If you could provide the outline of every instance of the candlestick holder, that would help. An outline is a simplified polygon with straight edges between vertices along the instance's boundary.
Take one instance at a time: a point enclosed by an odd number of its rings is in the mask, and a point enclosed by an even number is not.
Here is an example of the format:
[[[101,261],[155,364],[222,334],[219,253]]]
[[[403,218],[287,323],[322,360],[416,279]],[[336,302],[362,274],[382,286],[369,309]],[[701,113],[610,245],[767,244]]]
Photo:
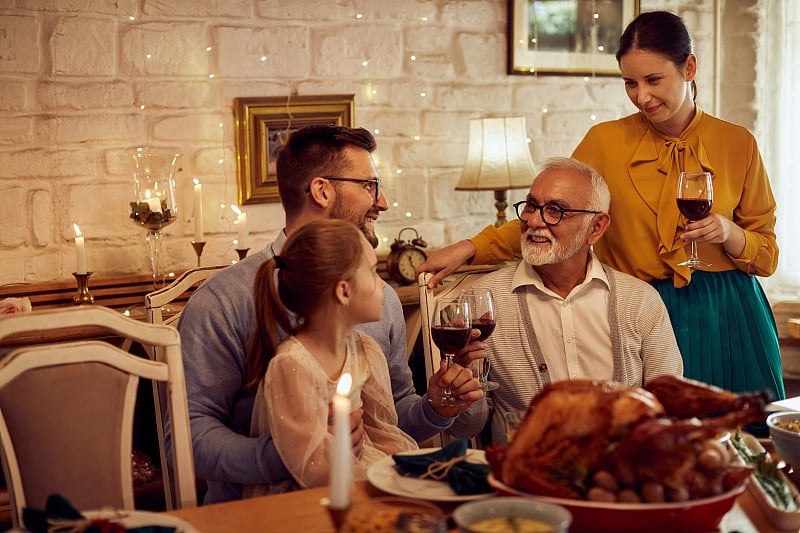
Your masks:
[[[329,516],[330,516],[335,528],[335,531],[340,531],[343,525],[350,506],[342,509],[335,509],[331,507],[330,500],[328,497],[324,497],[320,500],[320,504],[327,509]]]
[[[238,255],[240,261],[246,258],[247,254],[248,254],[249,248],[244,248],[246,249],[236,249],[236,251]]]
[[[91,276],[92,272],[88,272],[84,274],[79,274],[73,271],[72,275],[76,278],[78,290],[76,294],[73,298],[74,305],[92,304],[94,301],[94,297],[90,294],[88,286],[88,278]]]
[[[197,266],[200,267],[201,265],[201,256],[206,242],[204,241],[196,242],[198,241],[192,241],[192,246],[196,254],[197,258]]]

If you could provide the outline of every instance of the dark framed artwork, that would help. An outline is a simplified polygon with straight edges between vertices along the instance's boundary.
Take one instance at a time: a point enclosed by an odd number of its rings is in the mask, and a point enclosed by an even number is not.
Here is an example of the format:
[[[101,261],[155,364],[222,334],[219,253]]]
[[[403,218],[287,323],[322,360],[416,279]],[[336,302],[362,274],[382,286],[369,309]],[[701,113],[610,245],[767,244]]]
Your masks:
[[[614,75],[620,75],[615,56],[622,31],[639,12],[639,0],[508,0],[508,74],[519,74]]]
[[[236,145],[239,205],[280,201],[275,172],[275,162],[278,151],[291,132],[308,125],[326,124],[352,127],[355,123],[355,95],[345,95],[291,96],[285,97],[243,97],[234,99],[234,109],[236,125]]]

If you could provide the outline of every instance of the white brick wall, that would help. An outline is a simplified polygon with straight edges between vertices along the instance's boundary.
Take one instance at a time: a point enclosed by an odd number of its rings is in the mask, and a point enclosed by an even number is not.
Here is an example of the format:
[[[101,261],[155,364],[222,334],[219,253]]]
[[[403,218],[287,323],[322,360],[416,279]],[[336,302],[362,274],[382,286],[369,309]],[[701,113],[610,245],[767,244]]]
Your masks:
[[[72,222],[77,222],[85,235],[89,267],[97,277],[149,272],[142,231],[128,220],[128,176],[115,154],[139,145],[174,148],[183,153],[178,174],[179,220],[165,229],[171,267],[180,270],[193,266],[191,178],[198,177],[204,185],[206,246],[202,263],[213,264],[233,261],[233,213],[226,206],[237,201],[232,101],[234,97],[354,93],[358,125],[379,130],[377,159],[391,207],[377,226],[386,250],[401,228],[413,225],[434,248],[472,234],[493,219],[493,193],[453,192],[466,151],[468,119],[484,115],[523,114],[526,118],[535,163],[556,155],[569,155],[596,115],[598,120],[613,119],[633,111],[617,78],[506,76],[506,0],[379,0],[334,2],[330,0],[95,0],[80,2],[42,0],[6,0],[0,6],[0,283],[70,278],[75,267]],[[714,0],[642,0],[642,9],[671,9],[685,17],[697,40],[701,68],[700,103],[713,112]],[[252,249],[265,245],[284,224],[279,203],[247,206]],[[738,82],[728,95],[738,118],[756,120],[746,66],[726,54],[726,68]],[[740,20],[730,6],[752,5],[756,0],[730,0],[722,3],[725,21]],[[737,39],[752,29],[748,20],[736,27]]]

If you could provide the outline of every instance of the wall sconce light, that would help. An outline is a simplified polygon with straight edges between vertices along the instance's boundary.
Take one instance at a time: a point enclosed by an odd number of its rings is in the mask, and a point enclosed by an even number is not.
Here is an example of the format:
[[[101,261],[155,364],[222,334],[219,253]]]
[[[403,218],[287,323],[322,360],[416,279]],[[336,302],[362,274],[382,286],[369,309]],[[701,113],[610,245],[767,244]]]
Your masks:
[[[459,181],[454,190],[467,191],[494,190],[496,211],[497,217],[494,225],[498,227],[507,221],[505,211],[507,206],[506,191],[510,189],[529,189],[536,174],[530,153],[524,117],[471,118],[469,128],[469,144],[466,161]]]

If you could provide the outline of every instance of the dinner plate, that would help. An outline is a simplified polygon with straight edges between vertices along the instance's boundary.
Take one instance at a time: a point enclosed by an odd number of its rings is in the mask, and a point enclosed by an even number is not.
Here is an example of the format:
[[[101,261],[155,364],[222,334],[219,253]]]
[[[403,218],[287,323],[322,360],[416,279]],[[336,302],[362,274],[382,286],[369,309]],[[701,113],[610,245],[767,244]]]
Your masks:
[[[88,511],[81,511],[82,515],[89,520],[100,519],[106,519],[123,525],[126,529],[149,526],[157,526],[172,527],[176,528],[176,533],[200,533],[196,528],[187,522],[177,517],[161,513],[144,511],[109,509],[105,509]]]
[[[730,511],[739,495],[745,490],[746,483],[718,496],[684,502],[630,504],[626,503],[609,503],[548,497],[527,493],[506,485],[490,474],[488,480],[490,485],[501,495],[522,496],[560,505],[567,508],[572,514],[573,521],[570,527],[570,533],[605,533],[642,532],[644,525],[647,532],[699,532],[716,531],[726,513]]]
[[[394,468],[395,462],[392,456],[387,456],[372,464],[367,472],[367,478],[376,488],[393,495],[432,501],[447,502],[459,502],[475,500],[485,498],[493,495],[493,493],[486,493],[470,495],[459,495],[453,491],[449,485],[444,481],[429,480],[403,476]],[[467,449],[467,462],[487,464],[484,450]],[[403,455],[415,455],[431,453],[441,448],[425,448]]]

